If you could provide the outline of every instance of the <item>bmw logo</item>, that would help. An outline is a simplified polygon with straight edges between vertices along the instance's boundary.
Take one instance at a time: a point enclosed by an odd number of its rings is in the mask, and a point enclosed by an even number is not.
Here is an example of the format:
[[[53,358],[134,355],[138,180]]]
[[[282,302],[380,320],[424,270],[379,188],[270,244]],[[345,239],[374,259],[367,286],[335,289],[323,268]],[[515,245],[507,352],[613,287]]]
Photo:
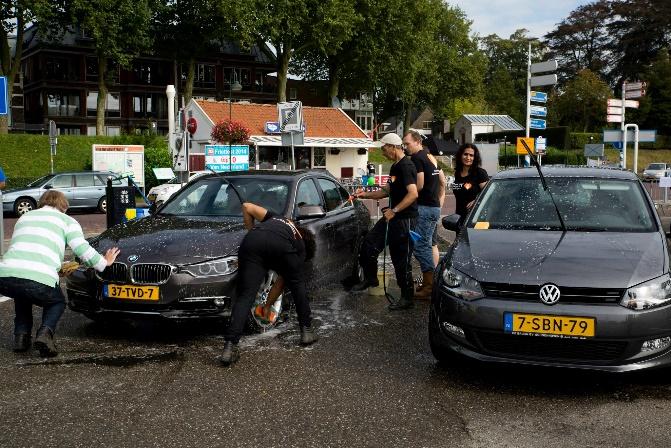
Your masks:
[[[135,255],[131,255],[128,257],[128,261],[132,263],[136,262],[139,258],[139,255],[137,255],[133,254]]]
[[[557,285],[549,283],[542,286],[539,293],[540,299],[544,304],[548,305],[552,305],[556,304],[559,300],[560,296],[560,291]]]

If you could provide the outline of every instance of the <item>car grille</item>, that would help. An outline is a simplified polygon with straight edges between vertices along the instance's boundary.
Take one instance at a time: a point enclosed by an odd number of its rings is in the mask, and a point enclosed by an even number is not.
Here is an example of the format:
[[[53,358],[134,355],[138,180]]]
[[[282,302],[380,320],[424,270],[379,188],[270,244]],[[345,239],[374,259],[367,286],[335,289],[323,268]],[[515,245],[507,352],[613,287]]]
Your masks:
[[[624,289],[608,288],[592,288],[560,287],[560,303],[602,304],[615,304],[619,302],[624,293]],[[488,283],[484,282],[480,284],[487,296],[509,299],[528,301],[540,301],[539,294],[541,285],[526,285],[499,283]]]
[[[476,337],[483,349],[494,354],[509,356],[539,359],[558,359],[566,361],[591,361],[604,362],[617,360],[623,356],[627,346],[627,341],[601,341],[538,336],[529,336],[509,335],[486,332],[475,332]]]
[[[161,284],[167,282],[170,277],[172,270],[172,266],[165,264],[142,263],[140,264],[136,264],[131,267],[131,278],[133,283],[152,284]]]
[[[106,267],[104,271],[100,272],[96,271],[96,275],[99,280],[109,282],[116,282],[123,283],[128,281],[127,270],[127,266],[122,263],[115,262],[110,266]]]

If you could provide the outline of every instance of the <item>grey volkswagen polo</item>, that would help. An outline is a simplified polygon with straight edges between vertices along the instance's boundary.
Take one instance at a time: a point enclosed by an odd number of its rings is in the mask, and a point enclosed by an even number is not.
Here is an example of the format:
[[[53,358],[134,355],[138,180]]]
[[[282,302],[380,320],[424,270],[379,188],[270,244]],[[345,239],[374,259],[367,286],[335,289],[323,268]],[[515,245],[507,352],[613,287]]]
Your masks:
[[[456,353],[482,361],[570,367],[610,371],[627,371],[665,366],[671,363],[671,285],[667,239],[651,200],[634,174],[626,171],[589,168],[544,168],[542,179],[536,169],[520,169],[501,172],[492,178],[459,230],[456,215],[443,218],[444,227],[461,232],[437,268],[429,320],[429,338],[433,355],[441,362],[457,362]]]

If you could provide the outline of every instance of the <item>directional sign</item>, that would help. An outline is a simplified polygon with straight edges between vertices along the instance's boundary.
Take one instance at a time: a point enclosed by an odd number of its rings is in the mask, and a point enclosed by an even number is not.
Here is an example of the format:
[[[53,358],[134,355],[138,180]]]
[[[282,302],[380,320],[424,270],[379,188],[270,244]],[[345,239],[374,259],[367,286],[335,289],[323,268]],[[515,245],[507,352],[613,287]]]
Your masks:
[[[607,102],[607,106],[610,107],[622,107],[622,100],[620,99],[608,99]]]
[[[539,86],[552,85],[556,84],[558,79],[556,74],[547,74],[549,75],[544,75],[531,77],[530,82],[530,86],[533,87]]]
[[[0,115],[8,115],[8,93],[7,78],[1,75],[0,80]]]
[[[530,110],[530,115],[531,115],[539,117],[546,117],[547,115],[547,108],[542,106],[531,105]]]
[[[620,114],[614,115],[607,115],[607,122],[610,123],[621,123],[622,121],[622,116],[620,111]]]
[[[621,108],[623,104],[621,99],[608,99],[607,102],[607,106],[612,107],[616,107]],[[628,108],[639,108],[639,101],[633,100],[625,100],[624,105]]]
[[[622,108],[620,107],[609,107],[611,106],[607,107],[607,114],[610,115],[621,115],[622,113]]]
[[[546,120],[540,119],[531,119],[530,122],[530,128],[535,129],[546,129]]]
[[[523,139],[527,144],[533,154],[535,151],[535,139],[532,137],[517,137],[516,150],[516,154],[521,155],[526,155],[528,154],[525,148],[522,143]]]
[[[622,142],[622,130],[612,130],[604,129],[603,134],[603,139],[604,143],[609,143]],[[656,130],[639,130],[639,142],[655,142],[656,136]],[[634,129],[628,129],[627,134],[627,142],[634,142]]]
[[[584,149],[584,153],[585,157],[603,157],[604,155],[604,144],[585,144]]]
[[[631,99],[640,98],[644,96],[645,96],[646,92],[645,90],[636,90],[632,91],[625,91],[625,98],[627,99]]]
[[[547,102],[548,97],[547,93],[535,91],[531,91],[530,94],[530,100],[533,102],[543,103]]]
[[[530,68],[530,72],[533,73],[551,72],[557,70],[558,66],[557,60],[549,60],[547,61],[531,64]]]
[[[647,86],[647,83],[643,82],[634,82],[630,83],[626,83],[625,85],[625,89],[626,91],[637,90],[645,90]]]
[[[278,120],[280,124],[280,130],[283,132],[300,132],[302,129],[302,104],[299,100],[294,102],[277,103],[278,111]]]

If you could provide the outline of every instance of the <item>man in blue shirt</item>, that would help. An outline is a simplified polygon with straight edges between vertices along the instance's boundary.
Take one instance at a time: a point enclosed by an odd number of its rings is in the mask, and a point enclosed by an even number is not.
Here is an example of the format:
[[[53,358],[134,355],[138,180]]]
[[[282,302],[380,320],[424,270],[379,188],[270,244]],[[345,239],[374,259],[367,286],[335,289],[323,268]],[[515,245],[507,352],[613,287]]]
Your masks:
[[[0,166],[0,189],[4,189],[6,181],[6,177],[4,172]]]

